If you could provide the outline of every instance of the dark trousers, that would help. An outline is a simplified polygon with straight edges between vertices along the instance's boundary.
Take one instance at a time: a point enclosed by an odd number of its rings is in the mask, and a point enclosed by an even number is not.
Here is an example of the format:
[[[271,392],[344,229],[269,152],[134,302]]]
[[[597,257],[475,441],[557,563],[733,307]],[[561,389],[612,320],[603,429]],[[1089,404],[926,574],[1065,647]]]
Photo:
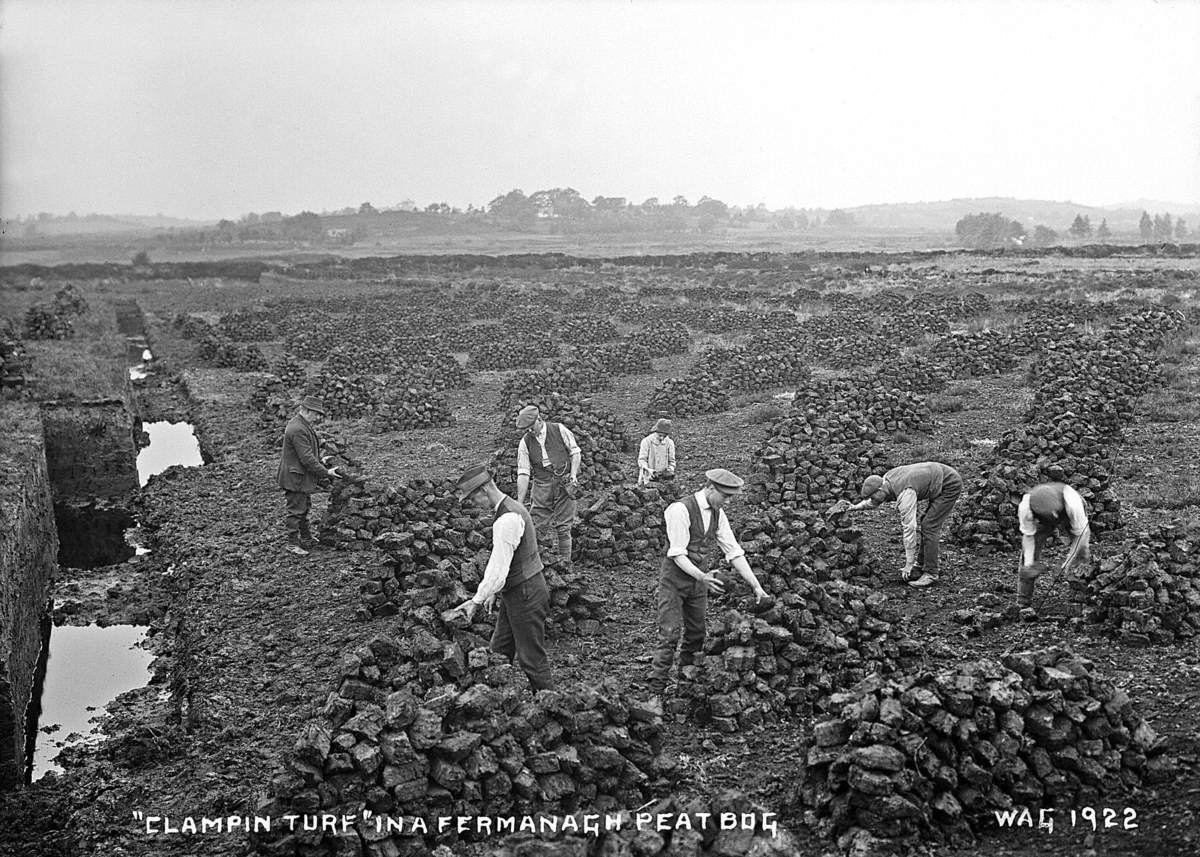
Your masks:
[[[650,679],[651,688],[659,692],[665,687],[682,631],[682,642],[679,659],[679,667],[691,665],[703,646],[705,639],[705,620],[708,592],[706,583],[695,579],[678,569],[664,571],[660,577],[657,593],[657,614],[659,629],[659,643],[652,657]]]
[[[511,659],[515,656],[534,690],[552,689],[553,685],[544,644],[545,623],[549,610],[549,592],[544,575],[540,572],[531,578],[503,590],[498,597],[499,607],[490,646],[491,650]]]
[[[543,538],[556,546],[558,554],[563,561],[570,564],[573,550],[572,529],[576,512],[576,500],[567,494],[564,482],[557,478],[547,482],[533,481],[531,487],[531,503],[530,514],[539,538]]]
[[[926,512],[919,524],[919,534],[920,542],[917,569],[932,576],[938,576],[940,531],[962,491],[963,485],[960,475],[952,474],[944,480],[941,493],[930,500]]]
[[[308,517],[311,507],[311,494],[300,491],[285,491],[286,519],[286,529],[289,535],[298,535],[302,537],[310,537],[310,528]]]

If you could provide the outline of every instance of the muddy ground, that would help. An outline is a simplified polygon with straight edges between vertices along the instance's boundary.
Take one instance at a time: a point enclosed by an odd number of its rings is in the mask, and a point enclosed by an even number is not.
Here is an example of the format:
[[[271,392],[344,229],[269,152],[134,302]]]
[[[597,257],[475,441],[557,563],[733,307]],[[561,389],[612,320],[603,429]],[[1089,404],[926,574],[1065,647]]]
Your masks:
[[[186,418],[195,424],[210,463],[156,476],[137,501],[152,552],[110,581],[63,580],[59,594],[82,605],[70,621],[94,618],[100,596],[109,600],[107,619],[153,618],[154,679],[112,705],[106,741],[97,751],[67,755],[67,772],[0,799],[0,855],[231,855],[248,853],[240,837],[146,837],[132,819],[133,810],[178,817],[248,814],[306,720],[321,710],[341,656],[379,631],[389,631],[392,619],[354,620],[364,567],[381,559],[373,552],[320,551],[302,559],[281,550],[282,499],[274,484],[276,449],[247,404],[251,384],[238,372],[208,367],[168,323],[178,308],[224,311],[268,296],[281,285],[92,285],[93,311],[116,296],[134,296],[146,313],[160,372],[134,391],[143,419]],[[1179,768],[1176,778],[1113,800],[1111,806],[1137,810],[1137,831],[1073,829],[1062,818],[1054,831],[994,832],[975,848],[937,853],[1194,855],[1200,848],[1200,643],[1133,650],[1073,622],[1062,579],[1040,591],[1038,622],[1011,621],[973,636],[950,616],[989,592],[1010,600],[1016,555],[971,554],[945,543],[941,584],[923,592],[893,582],[902,559],[897,516],[890,506],[859,519],[883,573],[878,583],[898,605],[913,633],[926,640],[929,666],[1049,644],[1068,644],[1117,681],[1167,742]],[[1131,531],[1171,518],[1199,514],[1200,456],[1200,348],[1196,333],[1168,353],[1171,385],[1140,400],[1138,418],[1118,448],[1117,487]],[[832,844],[811,837],[781,803],[799,768],[797,748],[811,724],[800,721],[724,737],[681,719],[668,722],[669,745],[680,761],[682,795],[706,795],[725,785],[745,790],[798,834],[807,854],[830,851]],[[501,411],[496,400],[502,373],[478,373],[469,389],[451,393],[455,428],[370,435],[361,421],[337,425],[376,482],[447,476],[491,454]],[[591,568],[593,588],[609,597],[609,616],[598,636],[553,638],[549,652],[559,680],[616,677],[633,689],[641,681],[655,636],[653,602],[657,556],[634,566]],[[1023,367],[999,377],[954,383],[940,406],[932,432],[887,438],[893,463],[939,456],[973,477],[993,441],[1020,419],[1030,392]],[[688,481],[717,464],[745,474],[774,407],[770,392],[737,398],[727,414],[675,419],[680,471]],[[663,377],[684,374],[695,354],[656,359],[654,374],[622,378],[595,401],[616,413],[635,439],[648,427],[643,404]]]

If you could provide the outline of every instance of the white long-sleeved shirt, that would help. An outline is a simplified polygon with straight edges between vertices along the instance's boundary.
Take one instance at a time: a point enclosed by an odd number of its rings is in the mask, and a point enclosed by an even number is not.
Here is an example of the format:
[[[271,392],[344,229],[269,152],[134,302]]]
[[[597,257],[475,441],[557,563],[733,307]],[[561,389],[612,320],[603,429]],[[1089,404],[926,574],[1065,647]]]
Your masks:
[[[1072,535],[1079,536],[1088,528],[1088,521],[1082,496],[1073,488],[1068,485],[1063,485],[1063,500]],[[1030,496],[1027,492],[1023,497],[1018,508],[1018,516],[1019,528],[1022,535],[1033,536],[1037,533],[1037,522],[1030,507]]]
[[[638,459],[639,469],[639,484],[644,484],[652,474],[665,471],[674,473],[676,466],[675,445],[673,439],[669,436],[664,437],[662,441],[658,440],[657,434],[652,432],[641,440]]]
[[[690,519],[688,511],[682,501],[669,504],[664,513],[664,518],[669,544],[667,555],[670,558],[686,555],[690,537]],[[726,560],[731,561],[745,554],[733,533],[726,514],[720,509],[715,537],[724,554]],[[701,513],[703,528],[707,533],[713,511],[702,489],[694,494]]]
[[[525,434],[522,434],[517,451],[517,475],[529,476],[531,472],[530,458]],[[574,457],[582,454],[575,437],[569,428],[559,422],[558,426],[569,457]],[[546,442],[548,427],[548,423],[543,420],[542,431],[536,436],[542,448],[542,464],[546,467],[552,467]]]
[[[504,588],[513,556],[523,537],[525,526],[524,520],[521,515],[514,513],[507,513],[499,516],[492,525],[492,548],[483,578],[472,601],[481,605],[490,597],[498,593]],[[500,503],[495,507],[499,509]]]
[[[1063,494],[1064,508],[1072,535],[1077,542],[1080,550],[1087,551],[1090,543],[1090,529],[1082,496],[1070,485],[1063,485]],[[1023,497],[1018,508],[1018,518],[1019,528],[1022,535],[1022,562],[1027,566],[1033,563],[1036,550],[1036,536],[1038,529],[1037,521],[1031,509],[1030,496],[1027,492]]]
[[[906,566],[911,567],[915,564],[919,546],[917,513],[918,509],[918,497],[916,491],[912,488],[905,488],[896,499],[898,511],[900,515],[906,559]]]

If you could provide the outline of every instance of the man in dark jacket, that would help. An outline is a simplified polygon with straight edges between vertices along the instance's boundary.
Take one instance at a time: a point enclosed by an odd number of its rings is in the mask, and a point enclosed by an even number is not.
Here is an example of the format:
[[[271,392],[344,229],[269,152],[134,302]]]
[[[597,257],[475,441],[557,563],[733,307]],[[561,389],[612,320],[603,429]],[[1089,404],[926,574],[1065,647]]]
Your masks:
[[[316,543],[311,534],[308,516],[311,506],[311,494],[318,490],[318,481],[342,476],[336,468],[326,468],[320,454],[320,442],[314,427],[323,421],[325,410],[323,403],[315,396],[307,396],[300,403],[297,414],[290,419],[284,433],[281,459],[278,471],[278,485],[285,492],[286,508],[287,550],[298,555],[305,555]]]
[[[549,611],[549,593],[537,544],[535,526],[526,508],[499,490],[486,467],[481,465],[470,468],[462,474],[457,484],[459,494],[478,508],[495,512],[492,524],[492,549],[483,579],[473,597],[457,607],[469,620],[481,604],[490,612],[498,596],[499,608],[489,648],[511,659],[515,656],[534,690],[552,689],[553,684],[544,645],[545,622]]]
[[[856,511],[876,508],[888,501],[895,501],[900,512],[906,561],[900,577],[913,587],[926,587],[939,580],[939,547],[940,531],[963,489],[962,479],[954,468],[941,462],[927,461],[895,467],[881,476],[872,474],[864,480],[861,490],[864,501],[851,505],[841,502],[830,510]],[[918,522],[918,503],[923,500],[929,501],[924,515]]]

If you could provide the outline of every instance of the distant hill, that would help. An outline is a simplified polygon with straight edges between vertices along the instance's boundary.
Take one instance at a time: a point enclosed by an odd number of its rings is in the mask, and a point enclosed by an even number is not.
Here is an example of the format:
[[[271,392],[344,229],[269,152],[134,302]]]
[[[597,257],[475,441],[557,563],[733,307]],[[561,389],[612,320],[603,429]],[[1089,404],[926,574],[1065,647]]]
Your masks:
[[[1142,211],[1147,209],[1151,214],[1167,212],[1186,218],[1193,227],[1200,226],[1200,205],[1152,203],[1152,207],[1144,207],[1136,203],[1110,207],[1096,207],[1056,201],[1028,200],[1000,197],[988,197],[928,202],[877,204],[844,209],[854,216],[857,225],[870,228],[901,229],[953,232],[957,221],[968,214],[997,212],[1031,227],[1042,224],[1061,232],[1068,228],[1077,214],[1089,217],[1093,226],[1098,226],[1102,219],[1107,219],[1110,229],[1117,231],[1136,231]]]
[[[161,215],[120,215],[90,214],[83,216],[60,216],[36,222],[36,233],[42,236],[101,235],[127,234],[131,237],[140,234],[149,234],[157,230],[171,228],[193,228],[213,225],[216,221],[202,221],[168,217]],[[5,221],[5,229],[20,235],[28,224]]]

